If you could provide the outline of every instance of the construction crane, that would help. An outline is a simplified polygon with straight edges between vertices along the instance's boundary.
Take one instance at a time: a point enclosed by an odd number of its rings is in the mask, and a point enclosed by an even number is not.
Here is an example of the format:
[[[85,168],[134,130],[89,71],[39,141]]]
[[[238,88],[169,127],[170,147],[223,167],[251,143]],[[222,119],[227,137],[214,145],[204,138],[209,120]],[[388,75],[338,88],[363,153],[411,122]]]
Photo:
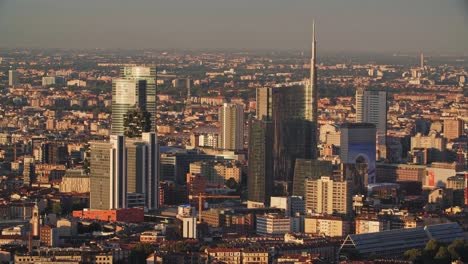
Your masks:
[[[199,198],[198,199],[198,222],[201,223],[202,221],[203,199],[223,199],[227,198],[236,199],[240,199],[240,196],[236,195],[213,195],[204,193],[200,193],[197,195],[190,195],[189,198],[191,200]]]

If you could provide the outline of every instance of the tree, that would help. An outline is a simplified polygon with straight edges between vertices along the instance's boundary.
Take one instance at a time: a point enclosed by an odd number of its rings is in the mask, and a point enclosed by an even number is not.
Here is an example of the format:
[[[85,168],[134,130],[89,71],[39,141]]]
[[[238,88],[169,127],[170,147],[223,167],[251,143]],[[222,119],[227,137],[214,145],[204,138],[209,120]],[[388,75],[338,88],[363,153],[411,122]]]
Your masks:
[[[62,211],[62,207],[60,203],[54,203],[52,207],[52,212],[57,215],[60,215]]]
[[[226,181],[225,180],[225,184],[228,188],[236,190],[239,188],[239,185],[235,179],[231,177],[231,178]]]
[[[446,247],[444,246],[440,246],[439,249],[434,258],[435,263],[445,264],[449,264],[451,261],[450,255]]]
[[[145,243],[139,243],[133,248],[132,249],[129,256],[129,263],[146,263],[146,260],[149,255],[154,252],[154,248],[149,244]]]
[[[463,255],[464,249],[465,244],[463,240],[459,239],[455,240],[454,240],[447,248],[452,260],[456,260],[461,259],[462,255]]]
[[[404,254],[405,259],[406,259],[413,262],[414,263],[422,263],[422,256],[423,254],[421,250],[419,249],[409,249],[411,250],[407,250]]]
[[[128,112],[124,117],[124,129],[125,127],[124,135],[131,138],[136,137],[140,137],[143,132],[149,132],[151,129],[151,114],[148,112],[140,109],[136,109]]]
[[[440,245],[438,241],[434,239],[432,239],[427,242],[427,243],[424,250],[426,253],[430,258],[434,258],[434,257],[437,253],[440,247]]]

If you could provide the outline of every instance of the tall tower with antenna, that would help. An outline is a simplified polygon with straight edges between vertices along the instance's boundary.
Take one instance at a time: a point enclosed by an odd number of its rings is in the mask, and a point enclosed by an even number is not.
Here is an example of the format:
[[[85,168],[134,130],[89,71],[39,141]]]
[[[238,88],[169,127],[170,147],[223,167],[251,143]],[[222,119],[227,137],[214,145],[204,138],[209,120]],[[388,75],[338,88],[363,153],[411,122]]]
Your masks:
[[[421,52],[420,57],[420,66],[421,70],[424,70],[424,56],[423,52]]]
[[[312,53],[311,56],[310,79],[310,92],[312,97],[311,100],[312,109],[311,114],[312,114],[311,118],[312,126],[312,151],[313,151],[312,155],[312,159],[316,159],[318,155],[317,154],[317,149],[318,115],[318,90],[317,79],[316,56],[316,41],[315,24],[315,20],[312,27],[313,28],[312,37],[312,45],[311,49]]]

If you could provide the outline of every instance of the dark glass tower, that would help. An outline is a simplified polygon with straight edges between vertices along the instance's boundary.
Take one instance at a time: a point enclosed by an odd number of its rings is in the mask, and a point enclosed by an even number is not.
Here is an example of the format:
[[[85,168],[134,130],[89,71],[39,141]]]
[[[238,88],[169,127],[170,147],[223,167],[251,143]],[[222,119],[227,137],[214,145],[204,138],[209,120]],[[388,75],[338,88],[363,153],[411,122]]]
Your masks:
[[[309,98],[305,97],[307,89],[307,84],[300,83],[298,84],[290,84],[280,87],[275,87],[272,94],[273,98],[273,106],[274,144],[273,154],[274,158],[274,176],[275,180],[284,181],[288,182],[290,186],[293,180],[294,170],[296,159],[314,159],[313,137],[316,135],[313,132],[313,124],[311,120],[307,118],[306,110],[308,109]]]
[[[249,147],[248,186],[248,200],[257,203],[262,203],[267,206],[270,202],[270,198],[272,194],[273,186],[273,157],[272,153],[273,145],[273,125],[271,121],[267,120],[252,120],[250,124],[249,139]]]

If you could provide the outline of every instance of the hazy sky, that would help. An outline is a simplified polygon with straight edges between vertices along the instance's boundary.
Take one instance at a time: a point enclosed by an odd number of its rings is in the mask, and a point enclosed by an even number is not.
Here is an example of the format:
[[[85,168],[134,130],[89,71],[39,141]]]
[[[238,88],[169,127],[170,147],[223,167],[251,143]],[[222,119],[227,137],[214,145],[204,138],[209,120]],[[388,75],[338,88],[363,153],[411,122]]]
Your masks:
[[[0,47],[75,48],[183,48],[293,49],[309,49],[312,19],[316,20],[319,46],[319,50],[331,51],[436,52],[443,53],[452,52],[468,54],[468,0],[200,0],[0,0]]]

